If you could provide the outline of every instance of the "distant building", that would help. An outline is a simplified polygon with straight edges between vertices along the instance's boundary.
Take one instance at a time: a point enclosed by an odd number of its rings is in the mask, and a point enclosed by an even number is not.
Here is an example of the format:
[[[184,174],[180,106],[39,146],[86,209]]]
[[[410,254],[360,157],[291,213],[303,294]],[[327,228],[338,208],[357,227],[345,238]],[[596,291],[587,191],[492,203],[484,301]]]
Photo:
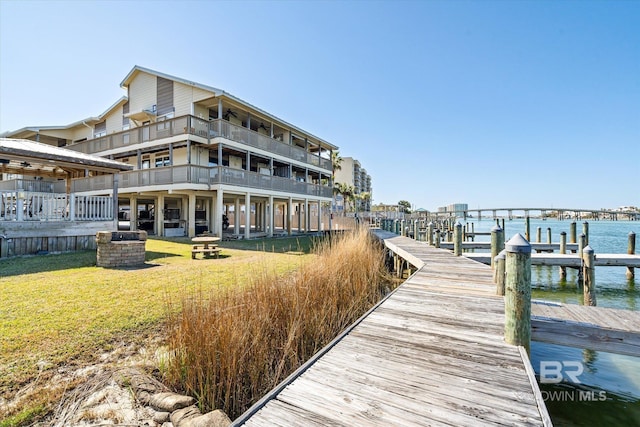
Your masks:
[[[351,157],[342,157],[341,169],[335,171],[335,182],[352,186],[354,190],[356,209],[360,212],[366,212],[371,211],[372,178],[361,165],[359,161]],[[344,207],[343,197],[337,194],[335,211],[341,211]],[[365,193],[368,193],[370,197],[363,199],[356,197]]]
[[[454,203],[456,204],[451,204],[446,206],[440,207],[438,207],[438,213],[448,213],[457,216],[463,216],[464,212],[468,210],[468,204],[464,203]]]

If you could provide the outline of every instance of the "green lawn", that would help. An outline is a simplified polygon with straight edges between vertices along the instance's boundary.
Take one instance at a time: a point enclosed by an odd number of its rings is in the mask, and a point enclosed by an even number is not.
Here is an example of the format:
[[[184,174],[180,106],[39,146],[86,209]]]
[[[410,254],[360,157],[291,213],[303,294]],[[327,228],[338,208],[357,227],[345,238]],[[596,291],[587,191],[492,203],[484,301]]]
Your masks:
[[[95,251],[23,257],[0,260],[0,397],[10,398],[22,387],[35,379],[41,370],[53,373],[53,368],[67,364],[91,363],[103,352],[109,350],[115,340],[141,340],[150,335],[156,335],[166,320],[168,310],[179,310],[180,297],[190,292],[211,290],[221,286],[243,286],[249,277],[265,271],[284,272],[294,270],[314,256],[308,253],[313,241],[309,238],[266,239],[249,241],[222,242],[220,259],[191,259],[189,238],[171,240],[149,239],[146,245],[146,266],[134,269],[106,269],[95,266]]]

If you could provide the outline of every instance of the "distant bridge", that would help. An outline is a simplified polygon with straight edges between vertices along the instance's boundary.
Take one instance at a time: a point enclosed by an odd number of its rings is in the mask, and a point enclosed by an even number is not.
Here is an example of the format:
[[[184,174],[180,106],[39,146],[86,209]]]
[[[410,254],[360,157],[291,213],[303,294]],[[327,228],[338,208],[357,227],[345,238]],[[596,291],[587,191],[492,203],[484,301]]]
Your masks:
[[[579,220],[583,218],[587,218],[599,220],[640,220],[640,212],[636,211],[617,211],[602,209],[583,209],[561,208],[550,208],[530,207],[528,208],[487,208],[469,209],[462,211],[450,212],[444,213],[463,217],[465,219],[474,217],[479,220],[485,217],[489,217],[493,219],[504,217],[510,219],[517,218],[532,217],[564,219],[572,219]]]

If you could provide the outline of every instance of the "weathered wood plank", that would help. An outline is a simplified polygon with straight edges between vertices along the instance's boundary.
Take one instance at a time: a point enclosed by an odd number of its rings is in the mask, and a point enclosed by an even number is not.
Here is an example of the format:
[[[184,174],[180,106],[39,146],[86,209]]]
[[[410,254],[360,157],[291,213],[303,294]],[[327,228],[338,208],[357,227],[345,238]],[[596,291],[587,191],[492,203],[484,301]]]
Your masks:
[[[446,426],[473,425],[549,425],[538,406],[535,379],[527,371],[518,348],[504,343],[504,299],[496,296],[490,268],[472,261],[403,237],[388,235],[387,247],[422,268],[354,327],[345,332],[330,349],[260,404],[261,410],[248,411],[254,415],[239,418],[234,424],[256,426],[281,425],[408,426],[441,425]]]

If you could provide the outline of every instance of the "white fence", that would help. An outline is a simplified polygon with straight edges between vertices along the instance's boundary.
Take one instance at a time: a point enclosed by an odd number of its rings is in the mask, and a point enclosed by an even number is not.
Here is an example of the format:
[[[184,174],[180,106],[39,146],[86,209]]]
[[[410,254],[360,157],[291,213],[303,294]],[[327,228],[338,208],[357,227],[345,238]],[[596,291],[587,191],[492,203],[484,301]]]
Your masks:
[[[0,191],[0,221],[110,221],[114,220],[113,211],[113,198],[109,196],[80,196],[73,194],[43,192],[23,191]]]

